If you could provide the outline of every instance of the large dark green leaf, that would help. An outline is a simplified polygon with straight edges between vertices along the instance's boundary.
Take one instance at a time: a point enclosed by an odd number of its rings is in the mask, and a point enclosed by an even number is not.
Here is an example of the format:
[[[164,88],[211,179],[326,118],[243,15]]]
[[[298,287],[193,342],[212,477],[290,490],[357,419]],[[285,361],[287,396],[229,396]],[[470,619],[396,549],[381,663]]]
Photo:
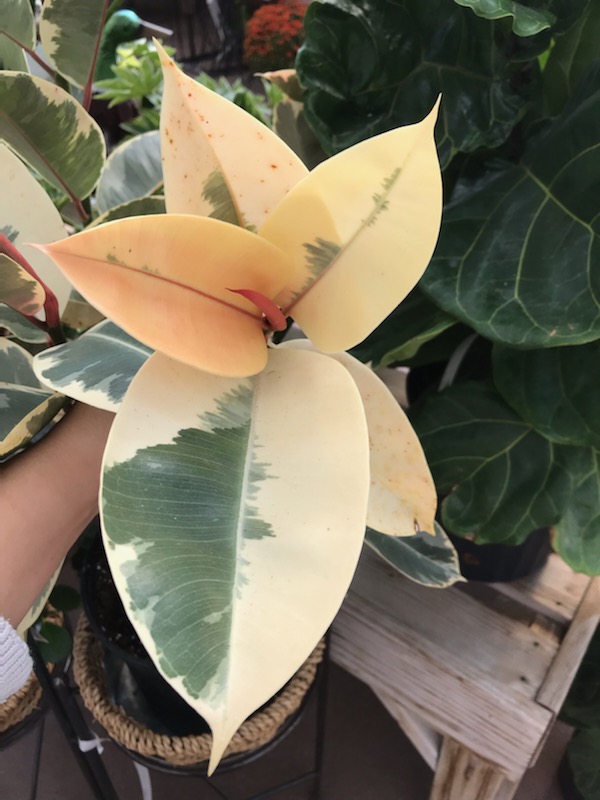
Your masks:
[[[540,350],[518,350],[500,345],[495,346],[493,352],[494,380],[497,387],[508,403],[533,427],[551,441],[564,444],[590,446],[600,449],[600,384],[597,367],[600,363],[600,340],[588,344],[575,347]]]
[[[437,251],[420,285],[443,309],[468,323],[486,337],[517,346],[544,347],[590,342],[600,337],[600,173],[597,166],[600,152],[600,61],[587,75],[563,113],[529,144],[522,162],[481,184],[446,207]]]
[[[545,9],[532,8],[512,0],[454,0],[458,4],[472,9],[474,13],[486,19],[493,20],[508,17],[512,17],[512,29],[518,36],[531,36],[551,27],[556,20],[555,15]]]
[[[456,324],[456,320],[433,304],[419,289],[415,288],[395,310],[359,345],[352,351],[355,356],[364,362],[371,361],[374,368],[385,367],[395,363],[404,363],[415,356],[421,346],[452,326]]]
[[[67,92],[48,82],[24,73],[14,72],[3,72],[0,76],[0,137],[25,161],[54,186],[63,191],[73,199],[81,199],[90,194],[97,182],[103,167],[105,155],[105,145],[102,133],[97,124]]]
[[[404,0],[392,3],[385,0],[329,0],[310,4],[305,20],[306,39],[296,61],[299,77],[306,90],[305,111],[308,120],[328,153],[336,152],[370,136],[423,118],[441,91],[444,98],[437,130],[438,144],[443,162],[447,162],[455,150],[467,151],[499,145],[506,139],[522,113],[526,102],[519,88],[521,81],[515,77],[524,67],[511,64],[496,23],[476,17],[471,11],[444,0]]]
[[[440,496],[447,495],[442,504],[442,523],[447,530],[460,535],[472,535],[478,543],[520,543],[532,530],[553,524],[559,519],[569,498],[570,483],[567,471],[557,457],[557,447],[539,435],[510,409],[493,389],[476,382],[466,382],[429,397],[416,408],[411,418],[424,450]]]
[[[554,546],[561,556],[575,571],[596,575],[600,574],[600,452],[590,448],[562,447],[561,458],[573,480],[573,490],[563,516],[555,527]]]
[[[558,37],[545,66],[543,76],[544,95],[550,112],[554,114],[559,112],[573,92],[579,80],[595,59],[600,57],[599,43],[600,39],[600,4],[595,0],[590,0],[583,13],[563,36]]]

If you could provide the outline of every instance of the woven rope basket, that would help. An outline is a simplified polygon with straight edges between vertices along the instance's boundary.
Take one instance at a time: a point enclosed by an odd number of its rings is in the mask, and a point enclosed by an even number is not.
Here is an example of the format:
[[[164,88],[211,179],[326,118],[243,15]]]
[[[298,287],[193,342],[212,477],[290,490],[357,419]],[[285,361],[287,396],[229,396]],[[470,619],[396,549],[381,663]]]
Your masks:
[[[210,734],[178,737],[159,734],[145,727],[109,701],[104,674],[102,646],[91,631],[87,618],[82,614],[77,627],[73,650],[73,670],[84,704],[111,737],[129,750],[144,756],[162,759],[170,765],[191,766],[209,760],[212,738]],[[269,704],[246,720],[234,736],[225,753],[225,757],[257,749],[271,741],[289,717],[297,711],[315,679],[318,665],[322,661],[325,645],[323,639],[301,668],[281,691]]]
[[[0,734],[22,722],[34,712],[40,705],[42,697],[42,689],[34,672],[32,672],[26,684],[0,705]],[[46,606],[43,616],[44,620],[62,626],[64,621],[63,614],[50,606]],[[48,664],[48,669],[52,670],[52,665]]]

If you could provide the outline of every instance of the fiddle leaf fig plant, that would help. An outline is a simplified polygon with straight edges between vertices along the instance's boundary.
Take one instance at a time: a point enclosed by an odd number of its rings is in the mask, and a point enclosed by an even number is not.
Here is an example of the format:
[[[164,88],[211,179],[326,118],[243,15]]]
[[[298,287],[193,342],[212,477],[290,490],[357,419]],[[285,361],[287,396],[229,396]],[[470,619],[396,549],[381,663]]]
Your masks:
[[[440,516],[444,529],[482,544],[520,544],[535,529],[552,526],[552,545],[575,571],[600,574],[600,486],[598,425],[599,385],[596,377],[600,336],[599,269],[600,153],[600,63],[597,44],[600,8],[593,0],[545,0],[531,4],[486,0],[371,2],[320,0],[310,5],[305,20],[305,42],[295,65],[303,91],[304,115],[327,154],[419,117],[422,104],[442,90],[445,102],[436,127],[436,140],[444,174],[444,211],[439,240],[429,268],[406,300],[352,352],[375,366],[409,366],[410,415],[422,443],[441,498]]]

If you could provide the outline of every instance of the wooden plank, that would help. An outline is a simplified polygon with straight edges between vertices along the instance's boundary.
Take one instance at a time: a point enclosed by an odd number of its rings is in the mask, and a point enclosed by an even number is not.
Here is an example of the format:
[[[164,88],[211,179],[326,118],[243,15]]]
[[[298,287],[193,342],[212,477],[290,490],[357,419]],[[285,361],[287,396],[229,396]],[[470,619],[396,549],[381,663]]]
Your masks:
[[[434,642],[451,658],[461,664],[468,664],[488,681],[491,677],[508,691],[533,701],[558,650],[559,640],[556,630],[547,631],[532,626],[529,617],[525,622],[505,616],[454,587],[442,590],[423,587],[401,576],[373,553],[365,551],[350,590],[352,595],[363,599],[377,609],[375,616],[382,614],[394,619],[398,626],[414,633],[421,640],[420,649],[426,649],[430,642]]]
[[[429,800],[512,800],[517,789],[517,784],[508,780],[493,765],[479,758],[448,737],[443,743],[440,758]]]
[[[537,702],[556,713],[560,710],[583,657],[600,619],[600,579],[597,578],[589,582],[587,590],[577,610],[559,651],[537,695]]]
[[[449,652],[434,641],[428,641],[364,598],[350,593],[334,623],[331,644],[331,658],[375,690],[385,692],[395,703],[420,717],[435,730],[458,741],[482,758],[491,761],[512,780],[518,780],[529,764],[533,751],[552,721],[553,714],[520,694],[510,692],[496,680],[493,672],[481,671],[458,655]],[[471,650],[478,648],[475,640],[471,642]]]
[[[507,598],[511,598],[534,612],[564,625],[570,622],[591,580],[589,576],[574,572],[555,552],[550,557],[544,568],[534,575],[512,582],[487,584]]]
[[[442,737],[437,733],[419,717],[412,713],[402,706],[385,690],[372,688],[375,694],[409,739],[429,767],[434,771],[439,759]]]

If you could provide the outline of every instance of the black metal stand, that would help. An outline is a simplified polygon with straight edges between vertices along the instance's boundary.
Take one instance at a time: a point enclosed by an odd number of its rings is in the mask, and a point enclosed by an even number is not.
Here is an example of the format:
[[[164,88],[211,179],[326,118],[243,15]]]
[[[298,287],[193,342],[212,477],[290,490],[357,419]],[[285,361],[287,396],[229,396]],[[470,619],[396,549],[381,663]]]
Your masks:
[[[84,753],[80,747],[80,742],[90,739],[90,730],[80,710],[75,695],[77,690],[72,685],[66,668],[51,675],[39,654],[34,639],[29,640],[37,676],[46,699],[96,800],[120,800],[99,754],[95,749]],[[327,646],[323,661],[319,667],[316,679],[304,702],[303,707],[308,703],[309,698],[317,692],[315,743],[312,769],[285,782],[278,784],[250,797],[245,800],[266,800],[289,788],[313,780],[312,800],[318,800],[321,796],[321,781],[325,735],[326,712],[329,672],[329,650]],[[194,771],[172,767],[159,760],[140,756],[118,745],[137,763],[151,770],[157,770],[176,775],[195,775],[205,783],[223,800],[231,800],[201,769]],[[297,718],[272,742],[251,753],[225,760],[221,772],[236,770],[257,760],[275,748],[283,738],[293,731],[301,717],[299,713]],[[43,733],[43,719],[42,715],[34,756],[35,761],[30,799],[36,799]]]

